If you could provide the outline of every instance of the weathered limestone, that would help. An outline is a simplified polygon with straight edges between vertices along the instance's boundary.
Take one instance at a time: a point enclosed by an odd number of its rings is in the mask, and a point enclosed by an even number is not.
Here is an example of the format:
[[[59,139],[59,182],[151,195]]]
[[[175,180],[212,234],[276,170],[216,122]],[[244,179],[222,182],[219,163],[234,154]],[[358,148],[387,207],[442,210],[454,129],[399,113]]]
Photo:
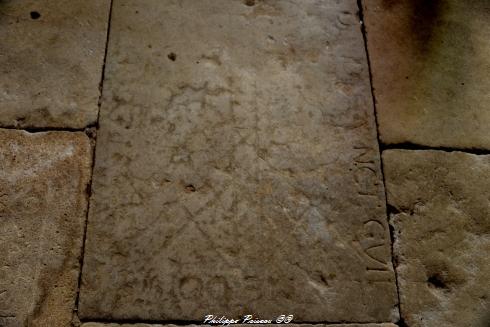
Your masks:
[[[490,134],[488,130],[490,123],[490,23],[489,0],[460,1],[456,0],[424,1],[420,0],[364,0],[364,13],[367,31],[367,38],[373,77],[373,83],[377,106],[380,137],[383,142],[389,144],[406,142],[430,146],[435,146],[490,149]]]
[[[12,327],[31,326],[70,326],[76,293],[79,273],[79,263],[87,204],[86,190],[90,178],[91,162],[91,147],[88,137],[83,133],[52,132],[31,134],[26,132],[0,129],[0,326]]]
[[[366,59],[355,1],[292,0],[288,1],[194,0],[172,1],[147,0],[137,1],[121,0],[114,3],[106,76],[98,137],[96,163],[81,290],[80,314],[83,319],[199,320],[207,314],[222,313],[235,317],[250,311],[262,317],[290,313],[302,321],[325,321],[376,322],[397,320],[396,291],[391,263],[390,247]]]
[[[395,150],[383,152],[383,159],[389,203],[395,212],[392,216],[396,236],[395,248],[398,276],[400,287],[402,316],[410,327],[462,326],[485,327],[490,325],[490,204],[489,200],[490,178],[490,156],[479,156],[457,152],[423,151],[406,151]]]
[[[110,0],[88,0],[80,1],[58,0],[54,1],[42,0],[21,0],[17,1],[0,1],[0,126],[35,127],[57,127],[82,128],[97,121],[99,88],[106,42],[106,37]]]

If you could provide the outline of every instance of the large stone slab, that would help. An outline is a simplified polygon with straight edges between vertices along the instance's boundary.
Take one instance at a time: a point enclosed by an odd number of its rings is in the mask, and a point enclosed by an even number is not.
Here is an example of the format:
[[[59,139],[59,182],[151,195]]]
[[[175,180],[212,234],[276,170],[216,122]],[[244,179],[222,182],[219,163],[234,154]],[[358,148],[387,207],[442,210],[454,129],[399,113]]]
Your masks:
[[[380,137],[383,142],[389,144],[406,142],[430,146],[435,146],[490,149],[490,134],[487,129],[490,124],[490,52],[490,2],[483,0],[463,1],[453,0],[424,1],[420,0],[363,0],[368,43],[373,79],[373,85],[376,98]]]
[[[490,325],[490,210],[490,204],[488,194],[490,187],[490,156],[481,156],[457,152],[423,151],[394,151],[383,151],[383,159],[389,203],[393,208],[394,213],[392,217],[395,230],[395,249],[401,298],[401,313],[409,327],[462,326],[486,327]]]
[[[96,122],[98,113],[99,84],[101,79],[106,40],[110,0],[90,0],[80,1],[58,0],[54,1],[44,0],[19,0],[15,1],[0,1],[0,126],[32,127],[41,128],[49,127],[82,128]]]
[[[31,326],[70,326],[78,284],[79,264],[87,205],[86,189],[90,178],[91,168],[91,147],[88,137],[82,133],[51,132],[30,134],[26,132],[0,129],[0,322],[0,326],[12,327]]]
[[[239,0],[171,1],[115,1],[99,132],[79,313],[83,319],[199,320],[207,314],[220,313],[237,316],[251,311],[264,317],[290,313],[303,321],[390,321],[396,318],[396,292],[391,262],[389,233],[387,225],[367,67],[355,1],[243,1]]]

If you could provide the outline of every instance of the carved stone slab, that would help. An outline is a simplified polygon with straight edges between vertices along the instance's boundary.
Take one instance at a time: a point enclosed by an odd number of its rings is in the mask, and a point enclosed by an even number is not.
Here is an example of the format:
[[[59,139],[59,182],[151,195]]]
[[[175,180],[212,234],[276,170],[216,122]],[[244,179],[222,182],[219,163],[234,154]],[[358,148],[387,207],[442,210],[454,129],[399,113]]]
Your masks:
[[[55,1],[43,0],[20,0],[18,1],[0,1],[0,126],[82,128],[96,122],[98,113],[99,84],[101,79],[106,40],[110,0],[89,0],[79,1],[59,0]]]
[[[488,0],[459,1],[455,0],[422,1],[406,0],[364,0],[364,11],[367,33],[367,38],[373,77],[373,85],[376,98],[380,137],[384,143],[411,143],[432,146],[490,149],[490,134],[487,129],[490,124],[490,41],[490,13]]]
[[[79,272],[79,264],[87,205],[86,190],[90,177],[92,151],[88,137],[83,133],[50,132],[30,134],[26,132],[0,129],[0,326],[14,327],[19,326],[69,326],[75,301]]]
[[[221,313],[236,315],[252,312],[264,316],[290,313],[302,321],[391,321],[397,319],[395,286],[390,253],[390,245],[366,60],[355,1],[296,0],[292,1],[191,0],[177,1],[115,1],[99,132],[81,295],[80,314],[83,319],[199,320],[206,314]]]
[[[398,263],[397,268],[400,286],[402,316],[409,327],[436,326],[467,326],[484,327],[490,325],[490,204],[489,200],[490,178],[490,155],[481,156],[458,152],[426,151],[394,151],[383,151],[384,166],[389,204],[394,207],[392,217],[395,230],[395,251]]]

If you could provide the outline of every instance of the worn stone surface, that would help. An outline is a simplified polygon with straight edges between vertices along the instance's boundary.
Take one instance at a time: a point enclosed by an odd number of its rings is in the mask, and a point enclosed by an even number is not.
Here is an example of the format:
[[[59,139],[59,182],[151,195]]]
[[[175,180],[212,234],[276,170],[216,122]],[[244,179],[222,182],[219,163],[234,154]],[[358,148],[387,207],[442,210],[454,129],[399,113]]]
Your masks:
[[[490,44],[490,2],[486,0],[463,1],[453,0],[424,1],[419,0],[364,0],[364,13],[367,31],[367,39],[372,71],[374,92],[376,98],[380,137],[383,142],[389,144],[406,142],[430,146],[435,146],[490,149],[490,134],[487,129],[490,124]]]
[[[20,0],[18,1],[0,1],[0,126],[35,127],[58,127],[81,128],[96,122],[98,111],[99,88],[106,42],[106,37],[110,0],[91,0],[79,1],[59,0],[55,1],[41,0]]]
[[[51,132],[30,134],[26,132],[0,129],[0,326],[14,327],[29,326],[69,326],[74,305],[79,273],[79,263],[87,206],[86,189],[90,178],[91,162],[91,147],[88,137],[82,133]]]
[[[398,327],[394,324],[390,323],[386,323],[374,324],[369,323],[367,324],[330,324],[326,325],[318,324],[313,325],[309,324],[286,324],[282,326],[301,327],[312,327],[316,326],[321,327]],[[85,323],[80,326],[83,327],[174,327],[178,326],[169,324],[165,325],[157,324],[143,324],[139,323],[133,324],[123,324],[109,323],[105,324],[99,323]],[[266,324],[237,324],[229,326],[241,326],[239,327],[250,326],[256,327],[265,326],[269,326]],[[189,327],[206,326],[212,326],[210,325],[185,325]]]
[[[304,321],[391,321],[396,319],[396,291],[391,263],[389,233],[387,225],[367,67],[355,1],[292,0],[288,1],[245,1],[238,0],[168,1],[146,0],[142,1],[116,1],[114,6],[99,133],[81,293],[80,314],[83,319],[197,320],[213,311],[237,316],[249,311],[267,317],[287,312]]]
[[[409,327],[464,326],[485,327],[490,325],[490,211],[489,192],[490,186],[490,156],[481,156],[457,152],[423,151],[406,151],[395,150],[383,152],[383,160],[389,204],[394,207],[392,218],[395,229],[395,249],[398,277],[400,287],[402,315]]]

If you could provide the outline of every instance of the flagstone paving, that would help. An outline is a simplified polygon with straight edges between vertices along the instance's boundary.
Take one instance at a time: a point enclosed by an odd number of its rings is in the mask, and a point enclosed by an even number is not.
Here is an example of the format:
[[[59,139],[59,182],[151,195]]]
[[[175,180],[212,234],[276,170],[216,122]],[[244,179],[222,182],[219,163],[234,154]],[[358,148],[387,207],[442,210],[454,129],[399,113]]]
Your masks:
[[[31,134],[26,132],[0,129],[0,264],[0,326],[12,327],[31,326],[70,326],[78,286],[79,264],[87,205],[87,197],[86,192],[91,174],[91,147],[88,137],[83,133],[52,132]]]
[[[238,315],[248,312],[267,317],[290,311],[301,321],[326,321],[373,322],[398,320],[397,297],[390,253],[390,243],[366,56],[355,1],[231,1],[227,0],[185,1],[114,1],[100,121],[80,299],[79,316],[84,320],[199,320],[210,311]]]
[[[98,113],[99,84],[101,77],[106,41],[110,0],[88,0],[80,1],[58,0],[54,1],[42,0],[24,0],[22,1],[0,1],[0,126],[5,127],[38,128],[83,128],[96,122]]]
[[[464,326],[485,327],[490,325],[490,229],[490,155],[475,155],[458,152],[390,150],[383,152],[383,159],[389,203],[393,208],[392,220],[395,228],[395,254],[400,289],[402,317],[409,327],[436,326]]]
[[[380,139],[387,144],[410,143],[427,146],[490,149],[490,78],[490,23],[490,2],[486,0],[463,1],[455,0],[422,1],[418,0],[364,0],[364,14],[372,72],[374,93],[376,100]]]
[[[0,128],[0,147],[0,327],[175,327],[149,322],[203,322],[206,314],[240,317],[247,313],[265,319],[293,313],[293,327],[331,326],[338,327],[490,327],[490,155],[489,110],[490,96],[490,5],[487,1],[351,0],[115,0],[111,0],[0,1]],[[425,150],[384,150],[381,163],[363,31],[369,51],[380,141],[390,147],[421,148]],[[35,130],[63,129],[67,130],[32,133],[12,128]],[[95,136],[97,140],[95,169],[91,180]],[[466,149],[478,155],[448,149]],[[91,125],[101,127],[75,132]],[[360,17],[367,27],[361,32]],[[392,226],[391,240],[387,212]]]

